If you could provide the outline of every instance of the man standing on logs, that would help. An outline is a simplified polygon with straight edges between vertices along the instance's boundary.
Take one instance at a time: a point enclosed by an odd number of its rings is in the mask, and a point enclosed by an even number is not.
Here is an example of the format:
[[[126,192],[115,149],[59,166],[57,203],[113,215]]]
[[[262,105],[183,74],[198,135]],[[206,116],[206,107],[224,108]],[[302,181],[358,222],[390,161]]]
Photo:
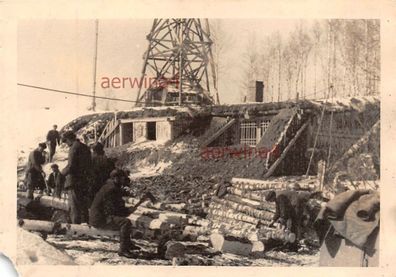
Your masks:
[[[38,148],[31,152],[29,155],[26,174],[26,179],[25,179],[28,190],[28,198],[33,200],[33,194],[36,187],[42,191],[46,188],[45,181],[45,174],[41,166],[45,163],[45,158],[43,153],[46,148],[46,143],[39,143]]]
[[[96,194],[105,183],[110,176],[110,174],[115,167],[113,162],[109,159],[107,157],[105,154],[103,145],[98,141],[93,147],[92,159],[93,177],[93,181],[92,188],[90,194],[91,199],[93,200]]]
[[[62,171],[62,175],[66,176],[65,189],[68,194],[68,198],[70,209],[70,216],[73,224],[88,223],[88,209],[90,202],[89,196],[91,176],[92,176],[91,153],[89,147],[78,140],[72,131],[68,131],[63,134],[62,141],[69,146],[68,164]]]
[[[52,172],[49,176],[47,181],[48,189],[48,193],[51,193],[53,189],[53,191],[52,195],[58,198],[61,198],[61,194],[63,190],[65,179],[64,177],[59,170],[59,166],[56,164],[52,164],[51,166]]]
[[[53,157],[56,151],[56,146],[59,145],[60,145],[60,136],[58,131],[57,130],[57,125],[53,125],[53,129],[48,132],[47,135],[46,140],[47,138],[47,142],[49,145],[49,162],[52,162]]]
[[[91,206],[89,220],[90,225],[99,228],[115,230],[120,230],[120,247],[118,253],[119,256],[130,258],[136,258],[136,256],[131,252],[132,250],[141,249],[132,243],[130,238],[132,225],[130,220],[126,217],[135,211],[140,204],[149,199],[154,202],[156,201],[151,193],[146,193],[140,201],[134,207],[127,208],[123,199],[124,193],[122,189],[122,186],[129,183],[129,179],[124,171],[119,169],[115,169],[111,172],[110,176],[105,185],[101,187],[98,193],[96,194]]]

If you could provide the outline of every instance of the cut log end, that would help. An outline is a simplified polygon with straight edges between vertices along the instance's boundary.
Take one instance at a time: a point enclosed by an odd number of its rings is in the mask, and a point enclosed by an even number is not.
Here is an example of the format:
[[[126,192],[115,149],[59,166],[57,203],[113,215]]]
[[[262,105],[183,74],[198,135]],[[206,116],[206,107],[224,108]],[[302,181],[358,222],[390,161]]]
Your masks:
[[[165,245],[164,247],[166,248],[164,254],[164,258],[170,260],[174,261],[175,259],[173,258],[179,258],[184,257],[185,253],[186,253],[186,249],[184,245],[182,243],[173,241],[168,241]]]
[[[210,241],[214,250],[217,251],[222,251],[222,247],[224,243],[224,239],[225,240],[223,235],[216,233],[214,233],[210,235]]]
[[[265,251],[265,246],[263,242],[259,241],[253,241],[252,244],[252,253],[261,253]]]

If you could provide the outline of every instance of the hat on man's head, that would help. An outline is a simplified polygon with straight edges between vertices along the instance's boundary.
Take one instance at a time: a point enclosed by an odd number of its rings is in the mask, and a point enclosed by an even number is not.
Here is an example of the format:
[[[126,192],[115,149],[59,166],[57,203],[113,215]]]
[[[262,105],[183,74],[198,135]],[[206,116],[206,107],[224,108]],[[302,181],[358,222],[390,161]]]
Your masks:
[[[46,143],[42,142],[41,144],[40,142],[38,146],[44,149],[48,148],[47,147]]]
[[[73,140],[77,137],[76,136],[73,131],[65,131],[67,132],[63,133],[62,138],[62,142],[64,142],[68,139]]]
[[[95,153],[104,153],[103,149],[104,149],[103,143],[102,145],[100,142],[98,142],[94,144],[92,148]]]
[[[119,169],[115,169],[111,171],[110,176],[112,178],[117,177],[121,177],[125,176],[125,172],[123,170]]]
[[[272,201],[276,199],[276,192],[272,190],[270,191],[266,194],[265,199],[267,201]]]

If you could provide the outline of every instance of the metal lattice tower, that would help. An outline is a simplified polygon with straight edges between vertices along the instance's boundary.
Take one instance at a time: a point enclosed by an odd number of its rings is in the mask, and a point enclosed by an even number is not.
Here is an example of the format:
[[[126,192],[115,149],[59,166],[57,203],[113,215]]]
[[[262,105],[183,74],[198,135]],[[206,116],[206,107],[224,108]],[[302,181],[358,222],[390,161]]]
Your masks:
[[[215,102],[210,94],[209,75],[207,65],[211,64],[212,68],[213,86],[217,91],[216,79],[213,68],[211,47],[212,43],[210,37],[208,20],[205,20],[206,26],[206,31],[203,27],[200,19],[155,19],[150,32],[146,37],[149,43],[148,48],[144,55],[144,62],[140,84],[143,84],[144,78],[147,78],[149,69],[154,76],[150,81],[147,89],[142,93],[142,85],[139,86],[136,105],[154,106],[165,105],[181,105],[196,104],[200,105],[211,104]],[[218,96],[216,91],[216,99],[218,102]]]

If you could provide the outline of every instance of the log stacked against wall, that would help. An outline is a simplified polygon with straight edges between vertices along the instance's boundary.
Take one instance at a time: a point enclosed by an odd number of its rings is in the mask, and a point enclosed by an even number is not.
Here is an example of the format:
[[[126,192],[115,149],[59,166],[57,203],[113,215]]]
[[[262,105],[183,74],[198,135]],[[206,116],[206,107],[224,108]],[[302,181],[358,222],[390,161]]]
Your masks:
[[[318,186],[318,179],[315,177],[289,177],[273,178],[266,180],[257,180],[238,178],[231,179],[231,186],[227,187],[227,194],[224,195],[214,196],[207,210],[208,214],[208,218],[211,222],[211,232],[216,235],[211,236],[212,245],[219,251],[234,253],[232,249],[243,247],[238,244],[244,243],[251,246],[244,247],[252,252],[244,251],[250,255],[256,249],[265,249],[265,244],[271,241],[288,242],[293,243],[296,238],[295,234],[280,227],[272,228],[266,226],[272,221],[275,211],[275,204],[265,200],[265,197],[269,190],[274,190],[278,192],[288,189],[297,189],[303,193],[317,190]],[[232,241],[237,241],[238,247],[232,247]],[[263,247],[257,247],[259,241]]]

